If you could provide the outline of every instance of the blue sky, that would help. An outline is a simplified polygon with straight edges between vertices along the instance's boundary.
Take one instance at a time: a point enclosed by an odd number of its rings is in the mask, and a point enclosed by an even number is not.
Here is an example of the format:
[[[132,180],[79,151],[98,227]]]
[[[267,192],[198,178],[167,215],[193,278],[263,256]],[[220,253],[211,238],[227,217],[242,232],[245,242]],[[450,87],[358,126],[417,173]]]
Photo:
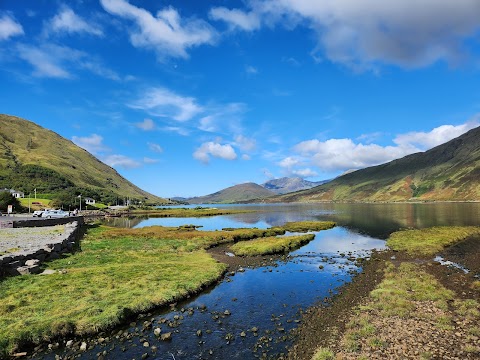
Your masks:
[[[312,181],[332,178],[348,170],[374,165],[433,147],[480,125],[480,2],[476,0],[281,0],[209,1],[69,0],[0,0],[0,112],[25,118],[56,132],[86,149],[131,181],[154,194],[167,197],[205,195],[229,186],[249,181],[262,183],[274,177],[300,176]]]

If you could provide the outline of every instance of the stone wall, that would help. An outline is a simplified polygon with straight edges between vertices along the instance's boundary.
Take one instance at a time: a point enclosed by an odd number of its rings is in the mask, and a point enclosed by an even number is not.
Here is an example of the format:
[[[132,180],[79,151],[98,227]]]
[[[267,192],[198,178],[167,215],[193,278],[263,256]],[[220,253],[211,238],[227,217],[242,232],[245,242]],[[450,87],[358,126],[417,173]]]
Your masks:
[[[63,234],[40,248],[27,250],[4,255],[0,257],[0,276],[29,274],[34,273],[39,273],[41,270],[39,265],[43,262],[53,260],[59,258],[62,253],[71,252],[77,247],[80,239],[83,235],[84,230],[83,221],[75,221],[65,224],[65,230]],[[58,220],[73,220],[71,219],[49,219],[44,221],[54,221],[53,225],[59,225]]]
[[[83,226],[84,220],[83,216],[76,216],[78,217],[55,218],[50,219],[42,218],[30,219],[26,220],[18,219],[13,219],[13,227],[16,228],[32,227],[47,226],[51,226],[67,224],[73,222],[77,222]]]

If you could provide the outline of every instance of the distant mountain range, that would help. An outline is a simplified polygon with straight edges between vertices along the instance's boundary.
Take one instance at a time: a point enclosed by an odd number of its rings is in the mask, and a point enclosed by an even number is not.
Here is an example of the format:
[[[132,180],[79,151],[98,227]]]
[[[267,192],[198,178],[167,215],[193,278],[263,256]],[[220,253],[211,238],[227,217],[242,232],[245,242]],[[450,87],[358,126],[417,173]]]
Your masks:
[[[270,180],[263,184],[259,185],[255,183],[246,183],[233,186],[205,196],[196,197],[182,200],[192,204],[207,203],[228,203],[248,201],[254,199],[263,199],[277,195],[310,188],[324,183],[328,181],[314,182],[310,182],[298,177],[293,178],[283,177],[285,178],[274,179]]]
[[[263,184],[260,185],[276,194],[283,194],[307,189],[324,184],[331,180],[326,180],[317,182],[313,182],[305,180],[299,177],[292,177],[294,178],[286,177],[275,179],[270,180]]]
[[[250,200],[253,199],[260,199],[269,197],[275,195],[275,193],[257,184],[253,183],[245,183],[226,188],[214,193],[209,195],[191,198],[187,199],[187,202],[191,204],[210,203],[231,203]]]
[[[480,201],[480,126],[444,144],[440,145],[425,152],[417,153],[384,164],[363,169],[348,173],[320,186],[294,193],[277,196],[266,200],[270,202],[309,202],[332,201],[413,201],[417,200],[434,201]]]
[[[124,178],[113,168],[105,164],[89,153],[63,137],[32,122],[15,116],[0,114],[0,188],[11,188],[28,193],[35,189],[41,193],[55,193],[63,190],[74,189],[94,193],[101,197],[113,199],[116,197],[123,198],[127,197],[138,200],[156,203],[167,203],[167,200],[151,194],[139,188]]]

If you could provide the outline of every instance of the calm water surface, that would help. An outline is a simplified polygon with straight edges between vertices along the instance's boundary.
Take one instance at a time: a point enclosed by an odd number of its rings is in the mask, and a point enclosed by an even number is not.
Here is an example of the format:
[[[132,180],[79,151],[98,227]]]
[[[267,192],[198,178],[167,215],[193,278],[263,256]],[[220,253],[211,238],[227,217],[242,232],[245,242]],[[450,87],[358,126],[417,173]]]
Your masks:
[[[331,296],[341,284],[349,281],[355,272],[360,270],[352,260],[357,256],[366,257],[372,249],[380,249],[385,246],[383,240],[392,232],[402,228],[448,225],[479,225],[480,213],[480,204],[350,204],[291,205],[238,205],[233,207],[258,210],[252,213],[200,218],[109,219],[109,225],[132,227],[140,227],[156,225],[175,226],[190,224],[202,226],[206,230],[214,230],[226,227],[253,227],[264,228],[283,224],[288,221],[315,220],[334,220],[340,225],[333,229],[319,232],[312,242],[293,252],[287,260],[277,262],[275,266],[265,266],[228,276],[218,285],[194,299],[177,305],[173,310],[151,314],[125,330],[132,332],[141,327],[144,320],[154,318],[154,327],[161,327],[163,333],[173,331],[172,342],[163,342],[156,339],[151,330],[124,342],[114,339],[88,352],[81,357],[96,359],[96,354],[108,349],[107,359],[139,359],[147,352],[152,359],[255,359],[264,356],[275,358],[293,343],[287,333],[298,325],[303,310]],[[171,328],[167,324],[180,316],[178,327]],[[157,347],[157,352],[142,346],[145,341]],[[193,313],[181,312],[182,309],[193,309]],[[202,336],[197,337],[196,330],[202,330]],[[254,327],[258,328],[257,334],[250,331]],[[232,315],[223,315],[227,309]],[[166,323],[158,322],[166,318]],[[245,337],[239,336],[243,332]]]

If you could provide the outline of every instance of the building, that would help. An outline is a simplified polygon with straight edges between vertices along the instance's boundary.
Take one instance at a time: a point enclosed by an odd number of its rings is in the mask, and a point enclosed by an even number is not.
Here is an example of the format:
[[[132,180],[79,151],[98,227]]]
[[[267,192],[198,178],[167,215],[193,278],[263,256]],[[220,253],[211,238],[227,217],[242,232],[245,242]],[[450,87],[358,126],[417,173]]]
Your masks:
[[[0,192],[8,192],[13,196],[18,199],[20,198],[24,198],[25,196],[23,192],[19,191],[17,191],[13,189],[3,188],[5,189],[0,189]]]
[[[93,205],[91,206],[95,205],[95,201],[96,202],[94,199],[87,197],[85,197],[84,200],[85,200],[85,204],[89,205]]]

